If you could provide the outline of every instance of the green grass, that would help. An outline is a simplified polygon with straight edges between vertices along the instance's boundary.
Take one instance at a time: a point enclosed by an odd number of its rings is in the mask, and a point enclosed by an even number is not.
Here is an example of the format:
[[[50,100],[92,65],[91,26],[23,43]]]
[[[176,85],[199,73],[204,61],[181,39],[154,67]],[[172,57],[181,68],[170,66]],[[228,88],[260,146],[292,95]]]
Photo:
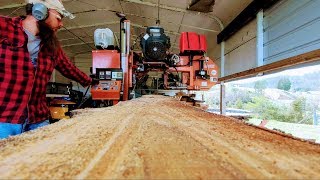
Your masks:
[[[282,131],[295,137],[311,140],[314,140],[318,143],[320,143],[320,125],[313,125],[299,124],[283,122],[273,120],[269,120],[265,127],[269,129],[277,129]],[[248,120],[248,123],[253,124],[258,126],[262,120],[260,119],[255,119],[253,118]]]

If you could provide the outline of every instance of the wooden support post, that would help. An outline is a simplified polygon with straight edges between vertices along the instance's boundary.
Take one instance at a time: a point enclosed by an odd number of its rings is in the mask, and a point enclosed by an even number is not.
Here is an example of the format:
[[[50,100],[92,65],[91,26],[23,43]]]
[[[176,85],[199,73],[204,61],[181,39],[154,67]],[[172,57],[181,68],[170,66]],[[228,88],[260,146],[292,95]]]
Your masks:
[[[226,109],[225,94],[225,86],[224,82],[221,82],[220,87],[220,114],[222,115],[226,115]]]

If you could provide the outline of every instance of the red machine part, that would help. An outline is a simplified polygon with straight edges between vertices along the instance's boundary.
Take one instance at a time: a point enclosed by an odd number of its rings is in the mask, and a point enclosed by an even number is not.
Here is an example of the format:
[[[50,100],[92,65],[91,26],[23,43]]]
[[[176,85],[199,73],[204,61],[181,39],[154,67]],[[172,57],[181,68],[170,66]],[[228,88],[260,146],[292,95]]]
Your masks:
[[[194,32],[182,32],[180,36],[180,53],[185,54],[201,55],[206,52],[207,52],[207,46],[206,37],[203,35],[198,34]]]
[[[94,100],[113,100],[113,104],[115,105],[120,99],[121,85],[121,81],[100,81],[99,85],[92,87],[91,92],[93,101]]]
[[[122,100],[128,100],[129,87],[132,87],[132,69],[130,69],[132,66],[132,57],[129,58],[128,61],[120,63],[120,53],[115,50],[93,50],[92,53],[92,73],[96,75],[96,69],[99,68],[123,69],[123,80],[100,80],[99,86],[92,87],[91,92],[93,100],[113,100],[113,104],[116,104],[121,98],[120,94],[122,90],[123,92],[123,96]],[[123,85],[123,89],[122,88]]]
[[[93,74],[96,74],[96,69],[99,68],[121,68],[120,65],[120,57],[119,53],[115,50],[93,50],[92,53],[92,65]]]

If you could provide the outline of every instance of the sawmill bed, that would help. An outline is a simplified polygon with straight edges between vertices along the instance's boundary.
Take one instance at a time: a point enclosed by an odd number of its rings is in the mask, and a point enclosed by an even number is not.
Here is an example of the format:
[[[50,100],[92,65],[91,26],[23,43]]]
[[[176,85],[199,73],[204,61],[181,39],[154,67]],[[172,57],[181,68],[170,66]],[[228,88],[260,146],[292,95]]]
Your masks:
[[[19,179],[59,179],[63,178],[122,179],[126,178],[137,179],[223,179],[227,178],[240,179],[246,178],[255,179],[259,178],[290,179],[320,179],[320,145],[305,142],[251,126],[235,119],[208,113],[188,105],[173,98],[161,96],[144,96],[144,97],[125,102],[121,102],[115,106],[105,108],[77,110],[77,116],[69,120],[63,120],[40,129],[0,141],[0,179],[12,178]]]

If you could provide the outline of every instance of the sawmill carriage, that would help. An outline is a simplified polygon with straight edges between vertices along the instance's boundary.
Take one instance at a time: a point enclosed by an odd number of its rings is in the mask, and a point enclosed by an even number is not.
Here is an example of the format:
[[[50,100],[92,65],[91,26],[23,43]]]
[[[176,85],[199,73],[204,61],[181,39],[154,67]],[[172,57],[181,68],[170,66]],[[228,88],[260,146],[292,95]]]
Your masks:
[[[103,30],[98,28],[95,33],[95,44],[99,50],[92,50],[92,72],[94,77],[100,80],[100,85],[91,88],[92,99],[98,101],[106,101],[110,104],[115,104],[121,100],[125,101],[131,98],[137,94],[146,93],[159,93],[156,91],[160,89],[169,90],[207,90],[217,83],[218,75],[218,68],[214,61],[206,56],[207,51],[206,36],[192,32],[183,32],[180,36],[180,53],[174,53],[170,52],[171,43],[170,42],[170,37],[165,34],[165,30],[159,26],[152,26],[147,28],[145,34],[140,35],[140,43],[141,51],[133,51],[130,45],[130,21],[122,19],[121,24],[122,29],[120,37],[120,48],[117,50],[113,39],[114,35],[110,29]],[[162,75],[155,80],[158,82],[153,84],[153,90],[146,85],[150,73],[155,72]]]

